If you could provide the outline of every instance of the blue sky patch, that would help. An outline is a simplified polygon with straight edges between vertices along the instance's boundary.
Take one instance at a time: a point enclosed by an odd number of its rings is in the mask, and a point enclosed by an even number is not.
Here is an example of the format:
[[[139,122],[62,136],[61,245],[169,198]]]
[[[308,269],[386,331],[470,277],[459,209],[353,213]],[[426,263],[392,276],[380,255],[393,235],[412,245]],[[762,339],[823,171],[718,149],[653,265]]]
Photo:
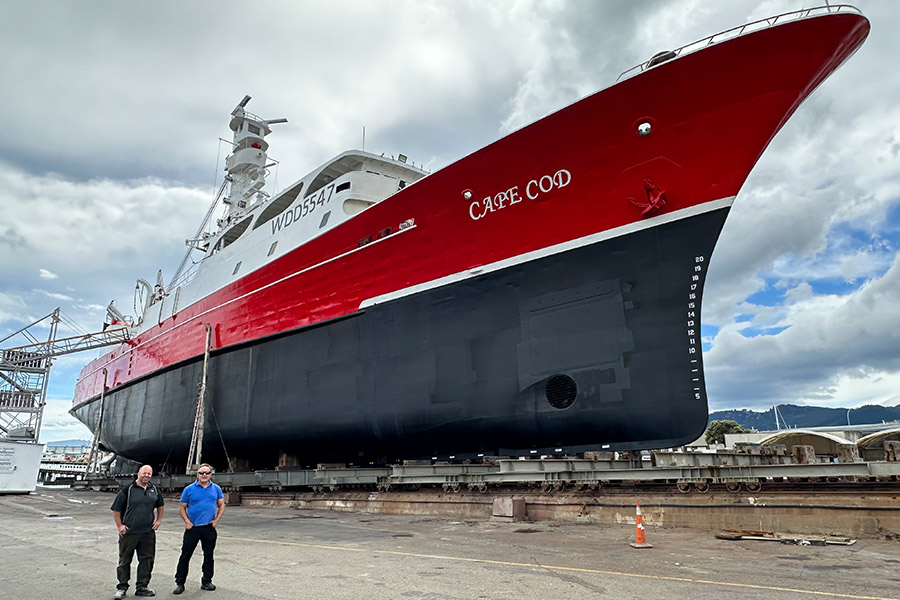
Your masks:
[[[746,302],[753,305],[774,307],[782,304],[784,300],[784,295],[786,290],[782,287],[776,287],[775,284],[778,280],[774,278],[766,278],[766,284],[764,288],[747,297]]]
[[[849,294],[858,289],[863,282],[859,280],[851,282],[846,280],[833,278],[834,279],[809,280],[808,283],[816,295],[834,295],[841,296]]]
[[[773,336],[789,328],[790,325],[786,326],[768,327],[760,328],[750,327],[740,330],[741,335],[746,338],[753,338],[763,336]]]

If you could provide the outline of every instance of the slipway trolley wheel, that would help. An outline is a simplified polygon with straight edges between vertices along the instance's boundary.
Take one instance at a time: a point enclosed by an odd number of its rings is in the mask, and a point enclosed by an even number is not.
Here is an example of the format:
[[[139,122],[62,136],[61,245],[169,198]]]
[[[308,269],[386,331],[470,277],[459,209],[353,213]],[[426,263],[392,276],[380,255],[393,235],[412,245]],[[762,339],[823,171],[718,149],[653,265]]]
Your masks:
[[[759,480],[755,481],[748,481],[743,484],[746,490],[750,492],[757,492],[761,490],[762,484]]]

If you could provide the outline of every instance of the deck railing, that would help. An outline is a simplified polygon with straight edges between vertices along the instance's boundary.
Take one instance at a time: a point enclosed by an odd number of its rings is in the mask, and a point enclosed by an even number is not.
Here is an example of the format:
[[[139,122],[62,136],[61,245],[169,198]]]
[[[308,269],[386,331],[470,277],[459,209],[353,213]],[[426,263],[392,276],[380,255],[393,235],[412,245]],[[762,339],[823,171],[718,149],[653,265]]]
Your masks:
[[[859,9],[851,5],[827,5],[794,11],[763,19],[725,30],[673,50],[674,58],[720,42],[735,38],[748,33],[772,27],[787,21],[798,20],[823,14],[842,12],[852,12],[858,14],[863,14]],[[626,79],[650,68],[653,57],[621,73],[615,82]]]

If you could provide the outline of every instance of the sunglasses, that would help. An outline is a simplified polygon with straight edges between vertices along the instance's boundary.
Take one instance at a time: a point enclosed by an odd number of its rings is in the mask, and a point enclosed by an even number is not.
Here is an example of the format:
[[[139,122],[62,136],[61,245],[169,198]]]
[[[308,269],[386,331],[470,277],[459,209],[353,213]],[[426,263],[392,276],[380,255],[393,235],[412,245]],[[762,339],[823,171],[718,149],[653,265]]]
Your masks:
[[[198,471],[198,475],[210,475],[211,473],[211,471]]]

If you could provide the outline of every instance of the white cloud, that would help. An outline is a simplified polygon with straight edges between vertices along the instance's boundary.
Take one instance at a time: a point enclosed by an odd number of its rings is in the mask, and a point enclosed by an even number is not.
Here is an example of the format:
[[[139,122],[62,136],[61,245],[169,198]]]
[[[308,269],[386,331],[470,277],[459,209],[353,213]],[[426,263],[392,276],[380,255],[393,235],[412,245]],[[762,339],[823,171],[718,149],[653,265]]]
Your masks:
[[[777,319],[761,321],[767,325],[790,324],[789,328],[775,335],[746,338],[738,332],[747,323],[733,323],[723,326],[713,341],[712,349],[704,355],[710,399],[716,408],[739,406],[768,406],[774,403],[806,402],[836,407],[852,398],[859,403],[880,402],[896,394],[887,393],[882,385],[866,384],[866,380],[878,378],[883,381],[894,381],[894,374],[900,373],[900,272],[900,254],[892,266],[884,276],[866,283],[855,291],[844,296],[812,294],[807,285],[799,285]],[[872,391],[872,397],[857,393],[864,389]],[[856,386],[856,394],[850,392],[851,383]]]
[[[26,305],[24,301],[21,297],[0,290],[0,325],[7,329],[6,324],[10,322],[17,323],[21,322],[26,312]],[[5,334],[0,334],[0,338],[5,337]],[[4,330],[0,328],[0,333]]]
[[[40,443],[72,439],[78,439],[91,440],[93,436],[89,429],[68,413],[72,401],[56,398],[49,398],[44,409],[40,439]]]
[[[836,407],[855,407],[866,404],[877,404],[887,406],[894,406],[900,404],[900,372],[868,368],[862,368],[855,371],[839,374],[825,389],[815,390],[809,396],[800,399],[803,404],[822,405],[821,398],[827,398],[828,405]]]
[[[106,307],[102,305],[98,304],[88,304],[86,305],[76,305],[76,308],[81,309],[92,311],[105,311]]]
[[[48,279],[50,280],[58,278],[58,275],[48,270],[42,268],[39,271],[39,276],[43,279]]]
[[[7,261],[6,272],[8,280],[14,282],[19,295],[29,300],[38,295],[73,304],[72,308],[80,312],[87,308],[95,312],[110,301],[108,294],[117,294],[126,305],[130,304],[133,277],[155,277],[155,268],[177,265],[184,251],[184,239],[193,233],[211,199],[207,192],[151,179],[118,181],[106,180],[70,181],[55,175],[32,175],[0,161],[0,204],[7,205],[17,202],[17,209],[9,214],[6,225],[28,243],[3,247]],[[46,265],[44,270],[57,276],[53,279],[34,277],[36,263]],[[32,286],[40,281],[59,283],[61,291]]]
[[[43,295],[47,297],[55,300],[66,301],[72,301],[73,298],[64,294],[38,289],[33,290],[33,292]]]

